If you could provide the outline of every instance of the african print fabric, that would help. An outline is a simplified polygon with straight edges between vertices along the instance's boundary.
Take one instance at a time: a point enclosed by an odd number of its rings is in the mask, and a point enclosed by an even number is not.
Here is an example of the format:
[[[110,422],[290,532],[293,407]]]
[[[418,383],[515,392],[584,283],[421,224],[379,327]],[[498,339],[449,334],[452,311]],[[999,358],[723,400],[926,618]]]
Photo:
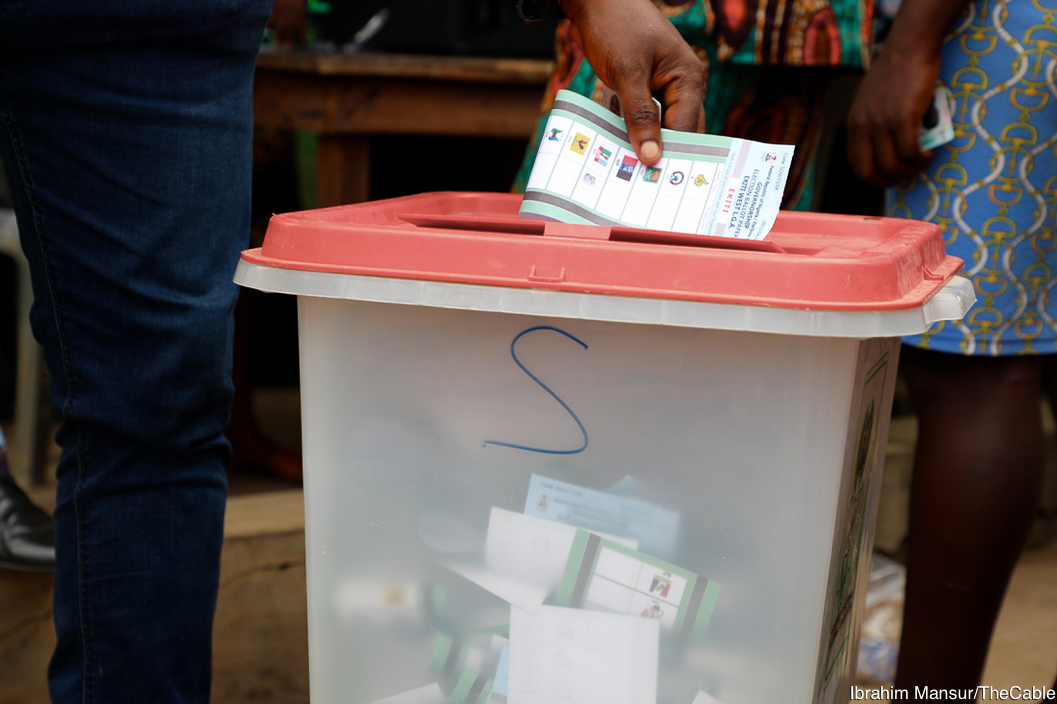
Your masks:
[[[703,0],[697,0],[693,5],[714,16],[714,39],[718,58],[740,64],[804,66],[844,66],[863,67],[867,65],[873,0],[712,0],[707,6]],[[662,9],[666,14],[683,13],[683,6]]]
[[[953,95],[954,141],[938,149],[928,168],[906,186],[889,191],[887,208],[890,215],[929,221],[942,227],[948,253],[966,260],[963,273],[973,280],[978,301],[962,321],[942,323],[924,335],[907,338],[908,343],[944,352],[977,355],[1051,354],[1057,351],[1057,303],[1050,294],[1057,276],[1057,152],[1057,82],[1057,28],[1054,23],[1057,0],[975,0],[947,39],[941,52],[941,78]]]
[[[680,5],[654,0],[655,5],[665,14],[698,55],[706,69],[705,132],[766,142],[798,145],[783,198],[783,208],[806,209],[813,199],[815,162],[825,115],[825,94],[832,67],[862,67],[867,59],[869,27],[873,9],[873,0],[689,0]],[[601,103],[604,87],[572,39],[567,20],[558,28],[556,66],[542,108],[542,115],[513,188],[514,192],[523,192],[553,99],[559,89],[568,89]]]

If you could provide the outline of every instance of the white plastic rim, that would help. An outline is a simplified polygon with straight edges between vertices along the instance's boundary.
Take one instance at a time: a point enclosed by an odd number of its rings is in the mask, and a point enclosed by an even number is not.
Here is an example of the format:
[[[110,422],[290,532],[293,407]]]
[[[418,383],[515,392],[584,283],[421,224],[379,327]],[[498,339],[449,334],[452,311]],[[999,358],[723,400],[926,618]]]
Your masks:
[[[921,307],[896,310],[858,311],[811,310],[639,297],[405,279],[276,268],[240,260],[234,279],[237,284],[267,292],[316,297],[563,318],[792,335],[867,339],[922,334],[936,322],[961,319],[976,300],[972,281],[956,275]]]

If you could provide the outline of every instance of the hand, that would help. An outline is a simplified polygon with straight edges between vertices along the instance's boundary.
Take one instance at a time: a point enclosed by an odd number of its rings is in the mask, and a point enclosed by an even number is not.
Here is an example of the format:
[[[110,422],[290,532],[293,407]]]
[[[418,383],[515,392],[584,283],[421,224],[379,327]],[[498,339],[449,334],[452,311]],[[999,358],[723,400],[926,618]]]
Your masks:
[[[940,51],[945,35],[970,0],[903,0],[880,55],[861,83],[849,111],[847,150],[849,160],[858,178],[883,188],[904,182],[927,165],[933,154],[920,148],[920,124],[932,99],[939,75]]]
[[[660,91],[665,109],[663,126],[674,130],[704,132],[703,92],[705,72],[700,60],[667,18],[648,0],[561,0],[562,8],[571,22],[573,40],[582,48],[589,63],[603,83],[617,92],[631,142],[640,160],[647,165],[657,164],[662,151],[660,118],[652,98],[652,91]]]
[[[937,50],[896,51],[886,46],[859,86],[848,116],[848,157],[854,171],[860,179],[879,187],[887,187],[902,183],[924,168],[932,158],[932,152],[923,150],[920,145],[919,128],[933,96],[939,73],[939,55]]]

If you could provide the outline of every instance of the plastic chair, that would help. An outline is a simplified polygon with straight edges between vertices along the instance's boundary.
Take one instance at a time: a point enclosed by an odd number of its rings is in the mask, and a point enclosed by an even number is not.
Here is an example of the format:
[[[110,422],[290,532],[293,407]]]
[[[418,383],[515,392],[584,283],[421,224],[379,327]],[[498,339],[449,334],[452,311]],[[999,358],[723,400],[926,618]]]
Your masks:
[[[47,424],[42,422],[44,392],[42,351],[30,331],[29,312],[33,299],[28,264],[20,247],[14,210],[0,208],[0,253],[13,256],[18,269],[18,335],[15,419],[16,424],[15,441],[8,447],[8,458],[12,471],[19,480],[36,484],[44,483],[47,440]]]

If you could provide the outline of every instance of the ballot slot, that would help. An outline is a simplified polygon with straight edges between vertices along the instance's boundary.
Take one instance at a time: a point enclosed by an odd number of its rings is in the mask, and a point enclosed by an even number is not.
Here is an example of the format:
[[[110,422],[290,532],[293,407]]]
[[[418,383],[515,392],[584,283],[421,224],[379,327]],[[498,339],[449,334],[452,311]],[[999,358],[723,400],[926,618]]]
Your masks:
[[[698,235],[620,226],[607,226],[559,223],[503,217],[452,215],[422,215],[409,213],[397,215],[399,219],[422,228],[458,230],[477,232],[559,237],[577,239],[692,247],[785,254],[786,250],[772,241],[739,239],[706,235]]]

